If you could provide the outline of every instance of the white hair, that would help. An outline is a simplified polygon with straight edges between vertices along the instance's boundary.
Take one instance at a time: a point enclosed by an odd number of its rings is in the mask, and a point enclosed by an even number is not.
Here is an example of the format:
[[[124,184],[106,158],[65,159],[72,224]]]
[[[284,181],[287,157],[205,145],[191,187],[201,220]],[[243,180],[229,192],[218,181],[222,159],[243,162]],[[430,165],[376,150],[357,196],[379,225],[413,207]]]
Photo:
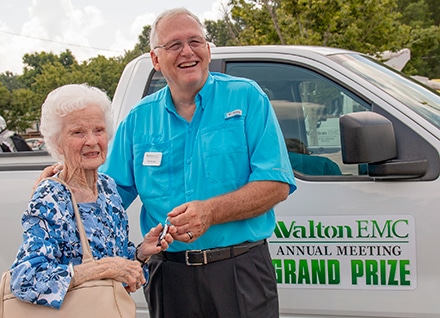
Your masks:
[[[109,140],[113,137],[113,130],[111,106],[111,101],[105,92],[95,87],[90,86],[86,84],[69,84],[60,87],[50,92],[42,105],[40,130],[44,138],[48,152],[57,160],[64,161],[63,155],[58,151],[58,147],[62,128],[61,125],[61,119],[72,112],[83,109],[91,105],[97,105],[102,109],[105,117],[106,130]]]
[[[173,9],[167,10],[161,13],[152,24],[150,32],[150,50],[154,50],[154,48],[158,45],[159,45],[158,41],[159,41],[157,30],[158,25],[161,20],[168,18],[172,18],[181,15],[187,15],[193,18],[197,23],[200,27],[200,29],[203,35],[203,37],[206,37],[205,31],[203,25],[197,16],[187,9],[185,8],[175,8]]]

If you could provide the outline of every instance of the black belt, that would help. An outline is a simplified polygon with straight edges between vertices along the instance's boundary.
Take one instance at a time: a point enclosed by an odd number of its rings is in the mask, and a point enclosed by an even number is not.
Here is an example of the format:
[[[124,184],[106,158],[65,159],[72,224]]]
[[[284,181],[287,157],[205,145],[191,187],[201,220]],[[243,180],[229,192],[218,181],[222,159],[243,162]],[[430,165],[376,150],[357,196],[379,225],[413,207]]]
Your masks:
[[[262,240],[255,242],[249,242],[227,247],[203,250],[190,250],[179,252],[163,252],[162,254],[164,259],[173,262],[184,263],[189,266],[203,265],[214,262],[232,258],[247,253],[251,249],[255,247],[266,243],[266,240]]]

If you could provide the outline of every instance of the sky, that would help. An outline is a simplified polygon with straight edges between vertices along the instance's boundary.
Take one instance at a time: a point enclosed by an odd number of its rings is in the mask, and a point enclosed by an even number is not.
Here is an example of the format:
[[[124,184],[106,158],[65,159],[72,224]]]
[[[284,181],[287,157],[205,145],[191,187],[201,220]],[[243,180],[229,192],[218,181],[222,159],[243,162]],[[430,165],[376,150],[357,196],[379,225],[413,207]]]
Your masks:
[[[144,26],[151,25],[155,18],[164,10],[179,7],[185,7],[198,16],[202,22],[206,19],[215,20],[222,18],[224,0],[96,0],[0,0],[0,73],[7,71],[17,74],[22,74],[23,68],[22,58],[27,53],[51,52],[57,54],[69,49],[79,62],[101,55],[108,57],[123,55],[125,51],[133,49]]]

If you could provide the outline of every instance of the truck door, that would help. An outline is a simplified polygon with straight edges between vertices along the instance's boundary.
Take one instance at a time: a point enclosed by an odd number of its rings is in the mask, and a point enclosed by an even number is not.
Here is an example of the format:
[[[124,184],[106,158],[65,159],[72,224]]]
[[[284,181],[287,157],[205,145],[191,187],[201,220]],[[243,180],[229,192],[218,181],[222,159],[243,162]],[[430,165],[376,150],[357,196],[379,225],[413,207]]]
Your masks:
[[[348,83],[350,79],[335,78],[322,69],[287,62],[261,61],[236,61],[224,62],[224,73],[254,79],[269,96],[283,132],[299,189],[285,201],[276,207],[277,225],[269,243],[279,286],[281,317],[298,317],[299,313],[321,318],[321,314],[356,317],[370,316],[379,317],[402,317],[440,315],[440,306],[436,300],[440,295],[437,288],[432,286],[440,284],[438,277],[434,278],[435,266],[440,260],[437,253],[432,253],[432,242],[440,239],[427,219],[434,220],[439,216],[429,204],[440,204],[437,192],[439,167],[438,140],[422,131],[408,118],[391,115],[387,110],[387,97],[374,96],[365,91],[356,90]],[[340,117],[371,113],[390,124],[396,140],[397,160],[389,165],[399,164],[399,160],[420,160],[429,163],[422,176],[402,173],[398,176],[373,175],[378,166],[369,162],[345,163],[341,141]],[[381,145],[379,137],[375,142],[378,149]],[[360,149],[367,144],[359,144]]]

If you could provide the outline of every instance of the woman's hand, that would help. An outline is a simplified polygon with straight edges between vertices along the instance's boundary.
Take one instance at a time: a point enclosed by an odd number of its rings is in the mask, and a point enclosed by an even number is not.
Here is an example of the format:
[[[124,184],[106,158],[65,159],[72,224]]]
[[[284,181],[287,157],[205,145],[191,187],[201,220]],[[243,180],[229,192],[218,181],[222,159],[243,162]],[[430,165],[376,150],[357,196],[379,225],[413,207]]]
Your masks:
[[[152,255],[160,252],[166,250],[173,241],[174,240],[172,236],[176,231],[176,228],[172,225],[168,225],[168,229],[166,234],[159,244],[159,237],[161,233],[163,228],[163,224],[159,224],[153,228],[145,235],[142,243],[137,249],[136,254],[137,252],[136,258],[144,262]]]
[[[114,279],[126,285],[125,289],[129,292],[134,292],[146,283],[142,267],[139,262],[130,260],[120,257],[107,257],[97,261],[89,262],[74,266],[74,274],[71,286],[76,286],[84,282],[97,279]]]

